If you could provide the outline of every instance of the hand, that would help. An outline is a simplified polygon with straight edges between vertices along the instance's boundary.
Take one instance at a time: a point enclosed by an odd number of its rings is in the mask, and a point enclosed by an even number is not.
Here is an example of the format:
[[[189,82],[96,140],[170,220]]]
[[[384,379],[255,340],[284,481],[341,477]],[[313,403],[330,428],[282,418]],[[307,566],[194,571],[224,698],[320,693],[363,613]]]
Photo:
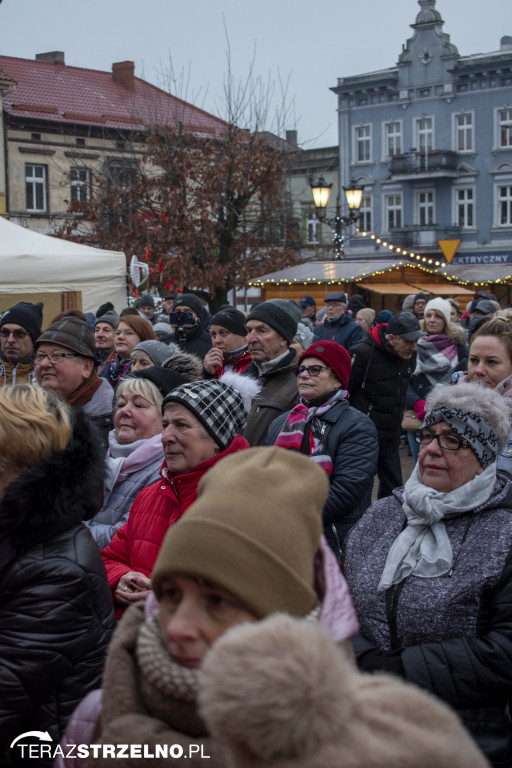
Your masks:
[[[223,352],[220,349],[212,347],[205,356],[204,361],[204,367],[207,372],[213,375],[216,373],[219,368],[223,366],[224,362]]]
[[[425,416],[426,412],[425,408],[426,402],[425,400],[417,400],[414,405],[413,408],[416,414],[417,418],[421,421],[423,421]]]
[[[138,601],[146,599],[151,590],[151,581],[143,574],[139,572],[129,571],[120,578],[115,595],[115,600],[119,605],[128,606]]]

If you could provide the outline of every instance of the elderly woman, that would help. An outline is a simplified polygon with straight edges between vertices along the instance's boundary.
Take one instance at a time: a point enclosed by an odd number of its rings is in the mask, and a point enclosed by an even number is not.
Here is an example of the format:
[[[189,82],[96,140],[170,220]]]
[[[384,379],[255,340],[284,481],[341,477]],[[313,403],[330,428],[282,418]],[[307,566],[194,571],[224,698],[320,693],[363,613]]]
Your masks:
[[[459,340],[455,337],[456,329],[450,324],[452,305],[446,300],[438,297],[427,302],[422,326],[427,334],[418,340],[416,366],[407,390],[406,408],[415,412],[417,423],[414,429],[407,431],[409,445],[414,461],[418,459],[419,445],[415,439],[415,429],[421,426],[425,413],[425,400],[432,387],[438,384],[449,384],[455,371],[465,370],[468,353],[465,344],[465,333],[461,331],[462,336]]]
[[[375,310],[371,308],[361,308],[357,313],[355,317],[355,321],[359,324],[365,333],[371,328],[376,316]]]
[[[103,452],[93,433],[93,428],[82,414],[74,414],[61,398],[40,387],[20,385],[0,389],[0,691],[0,765],[28,765],[27,746],[30,736],[25,737],[25,760],[18,745],[9,751],[9,744],[22,733],[31,731],[46,732],[57,741],[77,703],[100,682],[106,649],[114,627],[113,603],[100,553],[81,522],[93,514],[100,498],[103,478]],[[36,760],[38,765],[49,766],[52,762],[49,755]]]
[[[369,505],[378,455],[377,435],[374,425],[366,415],[349,406],[346,387],[350,376],[351,366],[350,354],[340,345],[331,341],[316,341],[300,356],[296,370],[300,401],[298,405],[272,422],[266,443],[302,452],[321,466],[329,476],[330,490],[324,509],[324,534],[335,555],[340,556],[343,542],[349,530]]]
[[[496,316],[476,330],[472,338],[469,352],[468,367],[467,373],[460,377],[459,382],[468,381],[473,381],[488,389],[494,389],[505,398],[508,408],[509,417],[512,421],[512,320],[504,316]],[[506,473],[512,480],[512,430],[506,445],[497,460],[497,468],[500,473]]]
[[[148,485],[158,481],[163,459],[161,408],[163,399],[171,390],[185,382],[184,378],[173,371],[152,367],[135,373],[123,380],[117,389],[114,402],[114,430],[109,433],[109,446],[107,456],[107,472],[104,489],[103,505],[98,513],[86,523],[101,550],[107,547],[115,533],[127,521],[131,506],[139,492]]]
[[[455,709],[493,766],[510,766],[512,762],[512,725],[505,711],[512,689],[512,482],[496,474],[496,460],[507,439],[510,429],[503,399],[497,392],[469,383],[456,386],[438,386],[429,394],[424,425],[416,434],[421,447],[418,463],[404,487],[395,490],[392,496],[374,503],[348,537],[344,567],[362,630],[354,644],[358,665],[365,671],[388,670],[434,693]]]
[[[130,371],[136,371],[155,366],[162,366],[165,361],[170,357],[171,351],[165,343],[155,340],[150,340],[141,342],[135,346],[130,356],[132,362]]]
[[[135,347],[141,342],[155,339],[153,327],[148,320],[137,315],[122,315],[115,333],[115,351],[103,369],[101,375],[116,389],[123,377],[127,375],[131,367],[131,354]]]
[[[247,419],[247,414],[242,397],[239,392],[217,380],[187,383],[175,389],[167,395],[162,404],[162,439],[165,461],[160,472],[160,480],[145,489],[135,498],[127,523],[119,529],[108,547],[101,551],[119,614],[130,604],[146,598],[151,587],[150,576],[163,539],[167,529],[179,520],[196,498],[198,484],[202,476],[219,461],[230,454],[249,447],[247,442],[241,435]]]

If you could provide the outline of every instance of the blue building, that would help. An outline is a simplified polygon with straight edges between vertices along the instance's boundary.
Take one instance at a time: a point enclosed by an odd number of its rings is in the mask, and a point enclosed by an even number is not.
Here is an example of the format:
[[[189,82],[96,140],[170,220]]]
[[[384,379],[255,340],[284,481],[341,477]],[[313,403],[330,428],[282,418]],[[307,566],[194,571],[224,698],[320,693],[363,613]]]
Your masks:
[[[412,27],[413,33],[404,46],[395,67],[340,79],[333,89],[338,98],[340,188],[353,179],[364,185],[359,232],[352,231],[345,248],[347,258],[390,258],[389,245],[435,258],[443,258],[438,241],[450,240],[457,249],[450,263],[463,265],[512,264],[512,37],[502,37],[499,51],[462,57],[443,29],[443,21],[434,0],[418,0],[420,10]]]

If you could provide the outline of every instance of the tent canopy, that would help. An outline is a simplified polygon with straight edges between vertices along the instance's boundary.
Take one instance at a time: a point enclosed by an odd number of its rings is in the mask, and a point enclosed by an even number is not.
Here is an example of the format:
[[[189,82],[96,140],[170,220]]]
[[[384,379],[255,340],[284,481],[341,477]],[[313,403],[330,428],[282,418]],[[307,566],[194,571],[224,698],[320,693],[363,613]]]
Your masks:
[[[30,301],[29,294],[79,292],[82,297],[82,308],[84,312],[95,312],[99,305],[110,300],[119,312],[126,304],[126,258],[122,252],[108,251],[41,234],[20,226],[0,217],[0,295],[25,294]]]

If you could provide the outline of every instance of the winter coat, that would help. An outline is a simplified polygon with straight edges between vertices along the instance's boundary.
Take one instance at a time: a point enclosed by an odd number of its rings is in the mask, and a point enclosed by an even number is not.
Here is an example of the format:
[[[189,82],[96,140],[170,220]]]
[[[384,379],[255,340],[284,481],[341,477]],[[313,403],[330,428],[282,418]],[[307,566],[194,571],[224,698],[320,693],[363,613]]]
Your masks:
[[[361,634],[354,642],[356,655],[364,665],[363,653],[372,649],[392,652],[400,659],[403,677],[430,691],[456,710],[484,753],[496,768],[509,768],[512,763],[512,724],[505,712],[512,690],[512,482],[498,477],[488,500],[474,511],[443,520],[453,551],[453,566],[449,573],[436,578],[421,578],[411,575],[395,586],[379,593],[377,589],[390,547],[405,525],[406,518],[402,508],[404,490],[396,489],[391,496],[377,502],[364,514],[347,539],[344,568],[360,623]],[[381,668],[377,657],[376,668]]]
[[[78,415],[70,445],[8,485],[0,504],[0,766],[19,765],[20,754],[15,746],[10,756],[8,746],[16,736],[31,730],[46,731],[57,742],[76,704],[100,683],[106,649],[114,627],[114,616],[112,598],[99,550],[82,521],[93,514],[101,497],[104,457],[85,418]],[[52,763],[42,759],[37,764],[44,766]]]
[[[512,481],[512,430],[511,430],[506,446],[498,457],[497,462],[497,471],[507,477]]]
[[[211,337],[209,331],[202,325],[195,326],[191,331],[187,331],[185,335],[185,343],[183,351],[194,354],[203,361],[205,356],[212,346]],[[165,343],[172,343],[180,347],[179,341],[177,336],[174,334],[170,336],[169,342],[166,338]]]
[[[86,524],[98,545],[100,549],[107,547],[115,533],[126,523],[133,503],[137,495],[146,487],[158,481],[163,460],[163,450],[160,433],[144,441],[144,445],[136,447],[129,457],[133,463],[134,468],[124,480],[118,481],[111,488],[106,485],[103,504],[99,512],[90,520]],[[148,463],[144,466],[140,466],[145,455],[148,456]],[[110,462],[116,461],[107,455],[107,468]],[[158,454],[156,458],[152,458],[156,453]],[[128,463],[124,462],[123,468]]]
[[[337,401],[326,413],[316,418],[322,423],[323,445],[333,464],[330,480],[330,490],[323,512],[324,534],[329,544],[338,557],[341,553],[341,547],[349,530],[357,521],[368,506],[372,496],[366,498],[372,487],[378,459],[378,449],[376,429],[369,418],[350,407],[347,400]],[[289,415],[288,411],[272,422],[267,439],[267,445],[274,444]]]
[[[96,391],[90,401],[85,404],[82,409],[87,416],[90,422],[94,424],[99,433],[105,448],[108,443],[108,433],[114,427],[113,410],[113,403],[114,391],[106,379],[100,378],[100,386]]]
[[[35,368],[35,364],[32,360],[28,362],[21,362],[14,364],[4,359],[0,359],[0,387],[5,386],[14,386],[23,383],[36,384]]]
[[[427,376],[421,370],[413,373],[412,377],[407,389],[406,404],[406,409],[412,409],[418,400],[425,400],[433,387]],[[467,346],[457,343],[457,363],[453,372],[462,371],[467,367],[468,353]],[[447,384],[451,383],[451,375],[444,382],[440,379],[435,382],[437,383]]]
[[[377,428],[379,449],[383,451],[398,447],[401,431],[401,422],[406,400],[407,387],[415,367],[416,355],[409,359],[403,359],[394,354],[389,344],[385,339],[387,324],[379,324],[368,332],[361,343],[349,350],[352,357],[352,369],[347,388],[350,394],[350,405],[369,416]]]
[[[326,320],[323,323],[315,325],[314,332],[314,340],[325,340],[334,341],[348,349],[362,341],[364,335],[361,327],[353,318],[351,314],[346,312],[332,321]]]
[[[227,455],[249,447],[247,441],[240,436],[235,436],[227,449],[202,463],[189,472],[181,475],[167,476],[167,468],[164,460],[161,468],[159,480],[139,493],[133,504],[127,521],[116,533],[109,546],[101,551],[111,589],[115,592],[120,578],[130,571],[136,571],[150,577],[155,562],[163,539],[169,527],[181,517],[195,500],[200,479],[211,467]]]
[[[262,389],[258,396],[254,399],[244,432],[244,436],[252,447],[265,444],[269,428],[273,420],[281,414],[290,410],[299,400],[297,381],[294,373],[297,362],[297,355],[295,350],[290,348],[284,359],[273,368],[260,374],[256,365],[252,363],[244,370],[243,375],[259,379],[262,383]]]

